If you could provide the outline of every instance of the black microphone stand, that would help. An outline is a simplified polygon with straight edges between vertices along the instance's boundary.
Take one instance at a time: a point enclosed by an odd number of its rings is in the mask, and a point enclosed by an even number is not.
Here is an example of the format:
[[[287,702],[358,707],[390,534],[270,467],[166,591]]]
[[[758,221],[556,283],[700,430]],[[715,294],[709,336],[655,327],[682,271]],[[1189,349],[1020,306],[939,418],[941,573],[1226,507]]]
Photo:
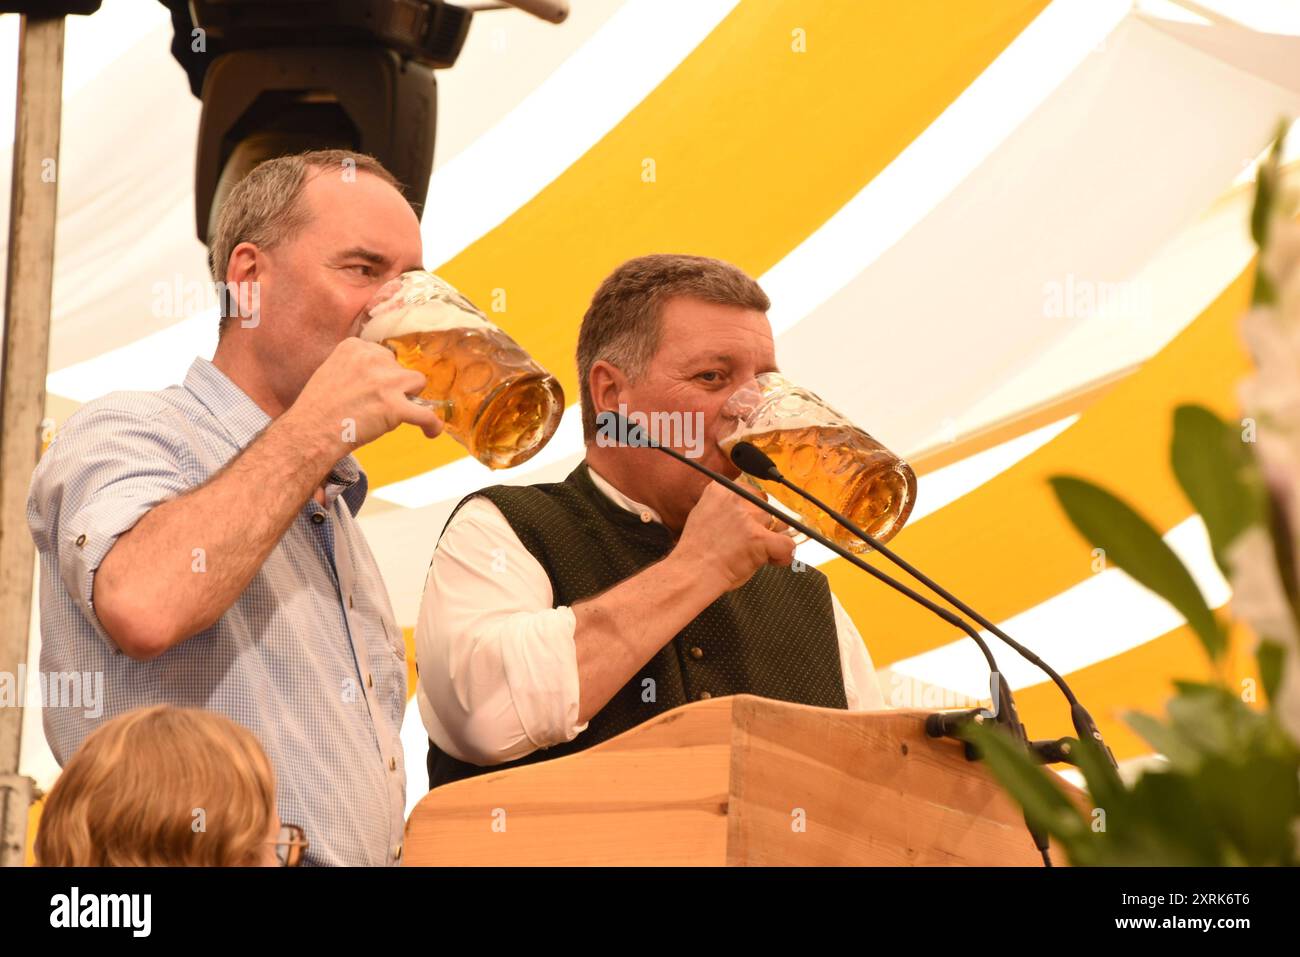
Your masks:
[[[979,633],[966,621],[907,586],[868,564],[852,552],[772,505],[732,480],[673,449],[650,440],[640,427],[619,416],[618,426],[627,446],[655,449],[702,473],[752,504],[822,545],[883,583],[906,596],[965,633],[978,645],[990,667],[995,719],[1023,746],[1029,748],[1027,732],[1020,721],[1009,684],[1003,679],[990,649]],[[1047,835],[1026,819],[1026,824],[1046,866],[1052,866]],[[968,747],[967,756],[972,756]],[[980,715],[987,714],[980,709]]]
[[[816,496],[788,480],[768,456],[751,443],[743,441],[736,444],[731,451],[731,459],[737,467],[757,478],[777,482],[813,504],[909,575],[996,636],[1045,673],[1062,692],[1070,706],[1072,723],[1079,737],[1089,737],[1095,740],[1113,767],[1118,768],[1117,762],[1090,714],[1080,702],[1063,677],[1031,650],[1014,640],[995,624],[952,594]]]

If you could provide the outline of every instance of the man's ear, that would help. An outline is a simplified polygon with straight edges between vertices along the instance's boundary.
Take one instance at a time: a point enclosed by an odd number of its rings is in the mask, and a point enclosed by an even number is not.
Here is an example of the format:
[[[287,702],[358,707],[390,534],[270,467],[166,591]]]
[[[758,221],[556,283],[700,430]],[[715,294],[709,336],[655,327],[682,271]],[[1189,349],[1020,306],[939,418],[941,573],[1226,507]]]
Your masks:
[[[588,386],[593,408],[599,425],[601,412],[621,413],[620,405],[626,406],[627,378],[621,369],[604,360],[597,360],[592,367],[589,378]]]
[[[251,324],[246,321],[242,325],[256,325],[260,308],[260,288],[262,253],[253,243],[244,242],[239,244],[232,250],[226,272],[226,285],[225,294],[228,301],[226,315],[244,320],[253,320]]]

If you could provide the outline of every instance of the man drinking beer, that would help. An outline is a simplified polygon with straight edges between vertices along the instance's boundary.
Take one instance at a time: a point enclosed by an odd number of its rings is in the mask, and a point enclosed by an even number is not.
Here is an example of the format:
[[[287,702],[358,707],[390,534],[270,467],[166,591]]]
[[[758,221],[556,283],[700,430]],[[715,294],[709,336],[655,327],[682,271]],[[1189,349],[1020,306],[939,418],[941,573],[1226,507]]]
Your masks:
[[[884,707],[869,653],[820,572],[791,567],[794,544],[758,509],[689,467],[654,450],[600,442],[596,419],[602,412],[696,420],[704,427],[698,461],[733,478],[738,472],[718,447],[722,405],[739,386],[776,367],[768,298],[751,278],[727,263],[695,256],[655,255],[622,264],[597,290],[581,326],[577,353],[586,459],[563,483],[485,489],[460,502],[434,551],[416,632],[420,676],[419,705],[430,739],[430,786],[509,764],[560,756],[594,745],[681,704],[722,695],[749,693],[810,705],[864,710]]]
[[[435,436],[442,427],[433,412],[407,398],[425,386],[425,376],[400,367],[389,349],[357,339],[368,302],[385,282],[422,262],[420,223],[389,172],[370,156],[331,150],[274,159],[258,166],[234,187],[223,205],[211,251],[212,276],[236,293],[212,361],[195,358],[182,385],[155,392],[117,392],[87,404],[66,422],[37,466],[28,503],[28,521],[40,554],[42,671],[103,673],[105,704],[93,720],[79,708],[44,708],[45,734],[58,761],[65,763],[94,727],[136,707],[166,703],[220,711],[255,733],[276,771],[279,817],[304,827],[313,864],[380,865],[399,861],[404,824],[405,776],[399,732],[406,699],[404,644],[376,565],[355,519],[368,485],[351,451],[408,421]]]

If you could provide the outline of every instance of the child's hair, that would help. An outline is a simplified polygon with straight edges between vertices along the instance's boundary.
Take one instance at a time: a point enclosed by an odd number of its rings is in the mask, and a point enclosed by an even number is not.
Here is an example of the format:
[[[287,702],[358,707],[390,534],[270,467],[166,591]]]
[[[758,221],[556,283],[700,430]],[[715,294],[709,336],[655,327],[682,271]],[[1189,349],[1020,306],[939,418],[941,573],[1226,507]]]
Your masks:
[[[45,866],[250,866],[266,858],[268,834],[275,818],[275,783],[271,765],[253,734],[221,714],[161,704],[124,713],[93,731],[66,765],[46,799],[35,847],[36,863]]]

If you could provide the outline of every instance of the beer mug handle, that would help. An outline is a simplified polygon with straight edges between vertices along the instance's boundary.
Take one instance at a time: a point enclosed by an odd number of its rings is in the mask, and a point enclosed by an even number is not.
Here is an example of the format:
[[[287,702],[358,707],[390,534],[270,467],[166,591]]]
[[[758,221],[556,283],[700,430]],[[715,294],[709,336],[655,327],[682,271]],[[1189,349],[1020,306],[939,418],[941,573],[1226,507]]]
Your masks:
[[[442,420],[446,421],[451,415],[453,402],[449,399],[445,400],[430,400],[418,395],[407,394],[407,398],[413,403],[426,408],[434,410]]]

